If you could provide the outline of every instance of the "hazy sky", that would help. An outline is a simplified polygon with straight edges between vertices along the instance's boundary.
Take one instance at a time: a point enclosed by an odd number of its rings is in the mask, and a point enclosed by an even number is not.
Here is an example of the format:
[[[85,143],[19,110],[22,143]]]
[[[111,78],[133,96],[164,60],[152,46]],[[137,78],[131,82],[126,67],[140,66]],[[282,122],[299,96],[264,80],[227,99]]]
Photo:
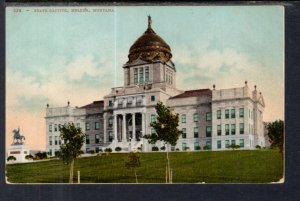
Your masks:
[[[188,89],[211,88],[214,83],[217,89],[224,88],[242,87],[246,79],[250,88],[256,85],[258,90],[262,92],[266,106],[264,114],[264,121],[270,121],[284,118],[284,19],[283,6],[250,6],[244,7],[232,6],[174,7],[109,7],[114,12],[91,12],[96,8],[108,8],[106,7],[81,7],[88,8],[90,12],[71,12],[71,7],[64,7],[70,12],[34,12],[34,8],[22,8],[22,12],[16,12],[11,8],[7,8],[6,19],[6,145],[12,144],[12,130],[20,126],[21,132],[26,138],[26,144],[34,149],[45,149],[46,140],[45,115],[45,110],[47,102],[52,106],[65,106],[69,100],[72,106],[81,106],[100,99],[109,92],[111,87],[123,85],[123,72],[122,65],[126,63],[129,49],[136,39],[143,34],[147,27],[147,15],[152,15],[152,29],[170,45],[177,70],[177,89]]]

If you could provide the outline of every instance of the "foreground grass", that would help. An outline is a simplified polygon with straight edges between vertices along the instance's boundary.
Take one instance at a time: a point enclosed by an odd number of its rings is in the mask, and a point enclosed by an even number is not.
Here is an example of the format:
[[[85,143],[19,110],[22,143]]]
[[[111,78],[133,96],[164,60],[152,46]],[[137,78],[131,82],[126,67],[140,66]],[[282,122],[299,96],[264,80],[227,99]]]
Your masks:
[[[239,151],[230,151],[214,152],[210,151],[200,152],[170,152],[171,165],[173,172],[173,183],[196,183],[200,182],[213,183],[265,183],[278,181],[283,176],[283,163],[280,155],[277,150],[267,150]],[[74,169],[74,181],[77,181],[77,171],[80,171],[81,178],[81,183],[135,183],[135,179],[133,171],[126,169],[124,165],[127,160],[128,154],[122,153],[114,153],[114,154],[83,158],[76,159]],[[10,164],[6,166],[8,181],[12,183],[68,183],[69,166],[64,164],[59,160],[53,160],[44,162],[21,164]],[[138,179],[139,183],[165,183],[166,153],[140,153],[141,167],[137,169]]]

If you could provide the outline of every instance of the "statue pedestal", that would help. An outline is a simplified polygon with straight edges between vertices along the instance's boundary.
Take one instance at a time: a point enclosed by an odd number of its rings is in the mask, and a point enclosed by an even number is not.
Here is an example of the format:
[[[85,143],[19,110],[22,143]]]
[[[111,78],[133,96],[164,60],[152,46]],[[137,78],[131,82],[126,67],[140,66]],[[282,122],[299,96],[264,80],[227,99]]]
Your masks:
[[[6,161],[8,160],[5,161],[8,163],[19,163],[28,162],[32,161],[30,160],[25,159],[25,156],[30,154],[30,148],[26,146],[23,144],[12,144],[7,150],[6,160],[10,155],[11,156],[13,156],[17,159],[15,160]]]

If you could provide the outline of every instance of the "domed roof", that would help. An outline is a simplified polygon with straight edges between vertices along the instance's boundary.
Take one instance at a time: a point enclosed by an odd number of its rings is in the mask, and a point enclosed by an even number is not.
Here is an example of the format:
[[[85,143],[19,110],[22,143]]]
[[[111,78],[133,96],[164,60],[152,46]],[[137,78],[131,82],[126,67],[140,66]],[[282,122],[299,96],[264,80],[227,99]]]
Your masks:
[[[160,36],[155,33],[151,27],[151,22],[152,24],[151,18],[152,17],[148,16],[148,27],[147,29],[142,36],[138,38],[130,48],[128,57],[129,59],[128,63],[133,61],[137,59],[140,59],[146,61],[154,61],[159,60],[163,62],[166,62],[170,60],[172,56],[170,47]]]

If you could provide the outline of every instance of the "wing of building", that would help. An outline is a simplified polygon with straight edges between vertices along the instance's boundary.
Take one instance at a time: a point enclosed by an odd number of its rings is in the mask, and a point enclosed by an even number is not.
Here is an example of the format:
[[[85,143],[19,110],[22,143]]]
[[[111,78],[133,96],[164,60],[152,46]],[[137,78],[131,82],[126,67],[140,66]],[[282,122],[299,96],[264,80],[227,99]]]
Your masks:
[[[86,135],[86,142],[83,148],[85,152],[102,150],[108,147],[114,149],[120,146],[124,152],[139,149],[146,151],[151,151],[153,146],[161,147],[164,145],[159,143],[153,145],[148,143],[142,136],[155,131],[150,126],[151,121],[155,121],[156,117],[155,106],[159,100],[181,116],[179,127],[182,131],[182,135],[173,149],[184,150],[188,148],[192,150],[208,149],[217,150],[223,150],[231,144],[237,144],[243,149],[254,149],[256,145],[265,146],[263,118],[263,111],[265,106],[262,94],[257,91],[256,87],[252,90],[247,86],[247,82],[240,88],[223,89],[217,90],[214,85],[212,89],[200,89],[183,91],[176,88],[176,68],[172,60],[172,54],[170,46],[152,29],[151,17],[148,17],[148,29],[134,43],[129,50],[128,61],[123,65],[124,79],[124,86],[112,88],[110,93],[104,97],[104,100],[94,102],[85,106],[78,108],[71,107],[69,103],[64,107],[52,108],[48,106],[46,110],[47,140],[47,149],[53,156],[59,149],[60,142],[59,135],[59,125],[70,121],[83,128]]]

